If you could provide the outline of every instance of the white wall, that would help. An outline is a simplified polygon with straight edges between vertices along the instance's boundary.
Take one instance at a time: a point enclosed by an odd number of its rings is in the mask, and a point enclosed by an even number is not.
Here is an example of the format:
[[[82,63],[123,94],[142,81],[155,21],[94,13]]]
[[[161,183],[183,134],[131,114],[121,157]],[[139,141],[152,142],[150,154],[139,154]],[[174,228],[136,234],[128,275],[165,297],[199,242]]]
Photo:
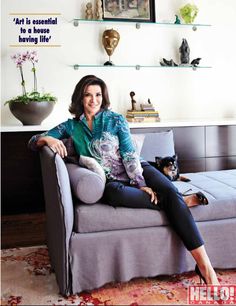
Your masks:
[[[194,22],[212,24],[212,27],[199,27],[195,33],[190,27],[184,27],[149,25],[142,25],[138,31],[133,24],[105,23],[84,23],[75,28],[69,21],[76,17],[84,17],[85,0],[2,0],[2,72],[2,92],[1,97],[2,125],[21,124],[9,111],[8,106],[3,106],[4,102],[14,96],[21,94],[20,76],[10,56],[17,52],[30,49],[8,46],[16,41],[18,31],[9,13],[16,12],[61,12],[59,23],[53,31],[53,42],[62,45],[57,48],[29,48],[33,50],[37,50],[39,58],[37,69],[39,88],[54,93],[58,98],[58,102],[52,113],[43,123],[57,123],[69,117],[68,107],[74,87],[81,77],[87,74],[94,74],[105,80],[108,85],[113,110],[124,114],[131,106],[129,92],[135,90],[135,98],[138,103],[146,102],[149,97],[163,120],[175,119],[179,120],[190,119],[223,119],[236,117],[236,95],[235,91],[236,51],[236,0],[195,0],[194,2],[199,8],[199,14]],[[201,65],[214,67],[210,69],[200,69],[196,71],[189,69],[178,69],[144,68],[138,71],[132,68],[82,68],[76,71],[69,65],[80,64],[102,64],[108,59],[101,43],[101,37],[104,30],[110,28],[115,28],[120,34],[121,38],[119,44],[112,57],[112,61],[117,65],[121,64],[158,64],[162,57],[180,62],[178,49],[183,38],[187,39],[191,49],[190,58],[202,57]],[[190,1],[176,0],[156,0],[156,21],[173,20],[180,7]],[[28,90],[32,90],[32,74],[29,66],[25,65],[24,69]]]

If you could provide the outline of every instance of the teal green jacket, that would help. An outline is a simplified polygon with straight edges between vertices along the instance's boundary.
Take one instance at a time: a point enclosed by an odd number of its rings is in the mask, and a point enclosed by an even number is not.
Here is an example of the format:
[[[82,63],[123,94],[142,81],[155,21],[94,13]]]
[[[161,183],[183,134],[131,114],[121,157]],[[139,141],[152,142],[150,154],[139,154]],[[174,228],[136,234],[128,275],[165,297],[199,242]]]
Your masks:
[[[95,158],[99,164],[103,167],[108,180],[116,180],[128,182],[132,185],[139,187],[146,186],[146,184],[142,174],[142,169],[139,157],[136,152],[132,141],[128,124],[123,116],[109,110],[102,110],[94,117],[92,132],[89,128],[85,116],[81,115],[80,120],[73,119],[69,119],[50,130],[42,134],[33,136],[29,143],[30,148],[36,149],[36,142],[40,136],[50,136],[60,139],[72,137],[75,149],[78,155],[82,155]]]

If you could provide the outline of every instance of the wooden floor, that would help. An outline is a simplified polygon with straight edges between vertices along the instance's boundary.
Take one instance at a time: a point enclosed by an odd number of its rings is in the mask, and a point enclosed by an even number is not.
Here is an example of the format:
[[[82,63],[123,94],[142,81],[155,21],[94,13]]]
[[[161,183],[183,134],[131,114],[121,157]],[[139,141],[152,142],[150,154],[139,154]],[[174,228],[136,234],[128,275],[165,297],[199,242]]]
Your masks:
[[[1,217],[1,245],[2,249],[9,248],[29,246],[41,245],[46,243],[46,220],[45,213],[34,213],[30,214],[6,215]]]

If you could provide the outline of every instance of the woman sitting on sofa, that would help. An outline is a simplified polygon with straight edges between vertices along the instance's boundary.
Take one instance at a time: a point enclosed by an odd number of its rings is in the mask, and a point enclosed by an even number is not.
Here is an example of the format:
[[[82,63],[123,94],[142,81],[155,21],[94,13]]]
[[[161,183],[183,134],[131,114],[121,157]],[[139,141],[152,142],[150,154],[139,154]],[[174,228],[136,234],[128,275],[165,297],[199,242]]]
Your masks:
[[[164,211],[172,227],[179,236],[187,249],[189,250],[196,262],[196,267],[195,271],[206,284],[219,284],[216,274],[211,264],[205,249],[203,240],[199,232],[191,213],[182,196],[171,182],[159,171],[145,161],[140,160],[134,149],[127,123],[123,116],[109,110],[110,103],[106,84],[100,79],[93,75],[87,75],[80,80],[76,86],[72,98],[72,102],[70,106],[69,111],[74,115],[74,119],[69,119],[51,130],[42,134],[33,136],[29,142],[31,149],[37,149],[45,145],[49,146],[53,151],[58,153],[63,158],[67,156],[67,150],[61,139],[67,138],[71,137],[77,154],[92,157],[103,167],[106,175],[106,184],[104,192],[104,198],[107,204],[114,206],[123,206],[133,208],[144,208],[155,209]],[[190,206],[196,204],[197,199],[191,201]]]

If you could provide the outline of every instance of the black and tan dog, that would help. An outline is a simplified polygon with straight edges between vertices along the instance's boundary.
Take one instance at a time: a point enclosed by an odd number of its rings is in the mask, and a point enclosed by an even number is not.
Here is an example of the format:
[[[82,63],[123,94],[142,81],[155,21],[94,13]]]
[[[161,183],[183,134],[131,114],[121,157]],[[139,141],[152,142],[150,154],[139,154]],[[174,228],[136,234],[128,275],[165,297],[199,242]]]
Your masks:
[[[188,182],[191,180],[179,174],[179,169],[177,161],[177,155],[172,155],[174,156],[159,157],[155,157],[155,167],[160,171],[167,177],[172,181],[177,181],[177,180],[181,181]]]
[[[151,164],[166,176],[169,180],[174,181],[179,181],[188,182],[192,181],[188,178],[179,174],[179,169],[177,161],[177,155],[172,155],[174,156],[159,157],[155,157],[155,162],[151,162],[150,164]],[[205,195],[201,192],[200,191],[195,193],[187,194],[188,191],[192,190],[191,188],[184,193],[182,193],[182,194],[187,205],[190,207],[198,205],[207,205],[208,201]]]

